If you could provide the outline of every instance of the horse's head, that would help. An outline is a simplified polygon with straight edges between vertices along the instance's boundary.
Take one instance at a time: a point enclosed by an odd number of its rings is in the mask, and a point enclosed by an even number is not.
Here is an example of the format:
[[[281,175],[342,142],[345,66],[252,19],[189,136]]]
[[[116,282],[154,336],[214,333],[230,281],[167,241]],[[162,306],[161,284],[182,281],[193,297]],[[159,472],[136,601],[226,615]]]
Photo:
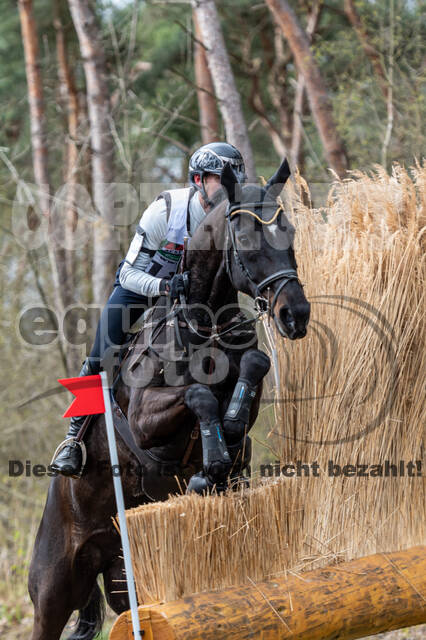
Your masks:
[[[230,165],[225,165],[221,177],[221,182],[228,195],[229,203],[226,214],[227,222],[226,264],[229,278],[236,289],[251,296],[261,305],[267,303],[280,334],[293,340],[305,336],[310,313],[310,305],[305,296],[297,274],[297,267],[293,247],[295,230],[287,218],[281,204],[277,204],[277,199],[290,173],[288,164],[285,159],[279,169],[264,187],[253,185],[240,185]]]

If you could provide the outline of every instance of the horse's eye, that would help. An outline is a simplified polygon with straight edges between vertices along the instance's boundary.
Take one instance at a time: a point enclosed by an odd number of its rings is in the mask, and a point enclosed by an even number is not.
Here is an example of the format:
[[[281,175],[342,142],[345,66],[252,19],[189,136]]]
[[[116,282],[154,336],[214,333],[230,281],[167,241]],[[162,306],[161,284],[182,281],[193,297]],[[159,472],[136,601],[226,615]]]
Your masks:
[[[239,246],[244,249],[246,248],[250,248],[250,237],[246,234],[240,234],[237,239]]]

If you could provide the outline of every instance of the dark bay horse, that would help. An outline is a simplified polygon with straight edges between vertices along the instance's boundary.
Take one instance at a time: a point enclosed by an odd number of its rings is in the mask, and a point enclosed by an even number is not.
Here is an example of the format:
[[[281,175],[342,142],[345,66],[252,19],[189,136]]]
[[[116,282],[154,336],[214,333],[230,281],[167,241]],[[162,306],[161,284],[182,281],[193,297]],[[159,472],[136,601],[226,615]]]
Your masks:
[[[183,260],[190,275],[185,307],[172,320],[157,324],[164,312],[155,306],[150,320],[137,338],[123,363],[115,391],[117,401],[128,420],[134,440],[143,456],[144,467],[120,436],[117,441],[126,509],[154,500],[164,500],[204,467],[200,438],[195,438],[197,424],[211,411],[223,420],[248,353],[259,354],[254,326],[241,318],[237,295],[240,290],[255,299],[258,308],[268,309],[281,335],[293,339],[305,337],[310,308],[297,276],[293,245],[294,229],[276,200],[288,175],[288,165],[284,162],[265,188],[246,184],[241,190],[230,166],[225,166],[221,179],[230,203],[223,203],[209,213],[194,235]],[[117,614],[129,608],[120,549],[120,538],[112,522],[116,510],[103,416],[95,416],[86,438],[87,460],[83,476],[78,480],[60,476],[52,478],[43,515],[36,539],[29,575],[29,590],[35,611],[32,640],[58,640],[72,612],[79,609],[78,625],[70,639],[92,640],[102,627],[104,602],[97,578],[102,573],[107,602]],[[261,391],[259,382],[246,425],[250,429],[257,417]],[[190,353],[189,364],[181,356]],[[204,406],[197,398],[208,398]]]

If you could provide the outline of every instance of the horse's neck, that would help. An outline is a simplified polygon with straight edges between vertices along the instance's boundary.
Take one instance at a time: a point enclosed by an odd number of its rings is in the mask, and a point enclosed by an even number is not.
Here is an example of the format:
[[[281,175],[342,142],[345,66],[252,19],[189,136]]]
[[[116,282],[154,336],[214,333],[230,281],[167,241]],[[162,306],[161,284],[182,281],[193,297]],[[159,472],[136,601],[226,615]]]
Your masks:
[[[226,203],[222,203],[207,216],[204,222],[194,234],[187,257],[186,266],[190,271],[190,286],[188,298],[189,305],[206,305],[211,311],[215,312],[227,305],[238,306],[238,298],[237,293],[228,276],[225,264],[225,214]]]
[[[237,292],[233,287],[226,272],[225,266],[219,255],[213,255],[210,253],[208,260],[199,261],[200,263],[191,267],[190,278],[190,288],[187,301],[191,304],[206,304],[214,311],[227,302],[237,300]]]
[[[204,251],[203,259],[191,266],[190,277],[190,288],[188,296],[190,315],[200,323],[210,325],[213,317],[221,325],[231,319],[239,308],[237,292],[229,280],[225,265],[223,252]]]

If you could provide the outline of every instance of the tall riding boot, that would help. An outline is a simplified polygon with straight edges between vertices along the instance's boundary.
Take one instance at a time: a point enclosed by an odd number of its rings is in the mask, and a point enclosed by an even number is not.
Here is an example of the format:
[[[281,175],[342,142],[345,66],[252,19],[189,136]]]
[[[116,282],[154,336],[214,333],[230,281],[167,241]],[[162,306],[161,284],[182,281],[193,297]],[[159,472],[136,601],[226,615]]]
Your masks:
[[[68,431],[66,438],[57,448],[50,466],[52,470],[65,476],[80,477],[83,465],[83,444],[75,440],[87,416],[71,417]],[[94,362],[88,358],[84,362],[78,377],[94,375],[99,373],[100,367],[97,361]]]

